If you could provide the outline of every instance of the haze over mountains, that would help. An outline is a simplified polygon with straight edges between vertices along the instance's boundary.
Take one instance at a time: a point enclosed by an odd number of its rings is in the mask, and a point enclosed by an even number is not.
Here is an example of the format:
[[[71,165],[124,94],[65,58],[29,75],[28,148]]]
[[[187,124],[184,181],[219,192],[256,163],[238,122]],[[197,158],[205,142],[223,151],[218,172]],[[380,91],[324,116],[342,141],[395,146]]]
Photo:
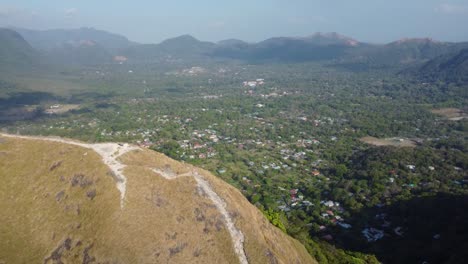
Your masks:
[[[14,29],[35,49],[43,53],[57,63],[71,62],[78,64],[88,64],[111,63],[113,56],[120,55],[125,56],[131,62],[146,62],[170,57],[174,59],[232,59],[253,62],[265,62],[269,61],[284,62],[319,61],[332,61],[347,64],[361,64],[377,66],[404,64],[426,61],[447,53],[455,53],[468,46],[468,42],[458,43],[439,42],[429,39],[405,39],[392,42],[388,44],[376,44],[364,43],[349,37],[343,36],[337,33],[318,33],[305,37],[275,37],[256,43],[248,43],[241,40],[230,39],[216,43],[201,41],[189,35],[185,35],[166,40],[158,44],[140,44],[130,41],[126,37],[90,28],[82,28],[70,30],[53,30],[39,31],[23,29]]]

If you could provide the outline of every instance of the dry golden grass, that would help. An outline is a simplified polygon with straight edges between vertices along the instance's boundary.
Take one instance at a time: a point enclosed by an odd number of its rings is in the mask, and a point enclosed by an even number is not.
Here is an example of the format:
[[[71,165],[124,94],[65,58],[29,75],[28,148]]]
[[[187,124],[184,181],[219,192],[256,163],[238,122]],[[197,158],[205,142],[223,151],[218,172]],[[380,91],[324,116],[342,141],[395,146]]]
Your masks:
[[[100,240],[99,232],[113,221],[110,217],[119,207],[119,193],[115,188],[112,179],[106,175],[108,169],[101,163],[98,155],[87,150],[80,148],[58,143],[30,140],[20,140],[8,138],[0,146],[0,151],[7,153],[0,156],[0,207],[2,214],[0,214],[0,231],[2,239],[0,241],[0,262],[13,263],[32,263],[43,262],[59,244],[69,238],[75,249],[79,251]],[[94,190],[97,195],[91,200],[86,193]],[[82,259],[84,255],[78,255],[74,260]],[[83,156],[87,151],[89,155]]]
[[[101,263],[240,263],[234,251],[232,242],[221,215],[210,199],[201,191],[193,177],[185,177],[169,180],[152,171],[156,168],[169,169],[178,174],[186,174],[196,170],[209,182],[211,186],[227,203],[229,212],[235,217],[235,223],[245,236],[244,248],[250,263],[296,263],[315,263],[302,245],[271,225],[258,210],[245,199],[239,191],[207,172],[175,161],[161,154],[148,150],[139,150],[126,153],[119,160],[127,166],[124,171],[127,181],[127,192],[124,209],[120,209],[120,194],[99,155],[88,149],[70,145],[45,141],[4,138],[0,138],[0,211],[0,263],[57,263],[58,258],[65,263],[91,263],[91,260]]]
[[[236,215],[236,225],[240,227],[245,237],[244,249],[251,263],[317,263],[308,253],[302,244],[285,234],[279,229],[270,224],[260,211],[254,206],[248,202],[241,192],[224,182],[207,171],[199,169],[197,170],[209,181],[216,192],[220,196],[225,200],[232,215]]]

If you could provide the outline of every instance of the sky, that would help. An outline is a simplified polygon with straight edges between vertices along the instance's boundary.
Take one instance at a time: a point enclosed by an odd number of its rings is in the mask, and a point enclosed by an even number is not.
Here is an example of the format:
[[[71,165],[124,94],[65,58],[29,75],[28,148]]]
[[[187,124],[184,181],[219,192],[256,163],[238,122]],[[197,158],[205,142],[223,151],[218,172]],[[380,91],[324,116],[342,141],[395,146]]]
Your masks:
[[[234,0],[229,1],[211,0],[173,0],[167,1],[149,0],[0,0],[0,27],[20,27],[32,29],[47,29],[91,27],[124,35],[131,40],[143,43],[157,43],[165,39],[185,34],[190,34],[201,40],[212,41],[234,38],[254,42],[277,36],[307,36],[317,32],[335,32],[352,37],[358,40],[373,43],[385,43],[404,38],[427,37],[442,41],[468,41],[468,0],[282,0]]]

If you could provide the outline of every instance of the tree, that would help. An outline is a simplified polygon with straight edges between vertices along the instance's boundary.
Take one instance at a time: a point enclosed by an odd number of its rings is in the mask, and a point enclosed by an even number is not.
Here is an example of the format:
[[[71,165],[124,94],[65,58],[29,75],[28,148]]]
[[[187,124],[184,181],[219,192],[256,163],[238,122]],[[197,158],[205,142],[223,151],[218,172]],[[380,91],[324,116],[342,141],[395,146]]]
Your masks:
[[[275,226],[277,227],[285,233],[286,233],[286,229],[281,219],[281,214],[278,212],[273,211],[272,209],[267,209],[269,210],[264,210],[263,213],[268,220]]]

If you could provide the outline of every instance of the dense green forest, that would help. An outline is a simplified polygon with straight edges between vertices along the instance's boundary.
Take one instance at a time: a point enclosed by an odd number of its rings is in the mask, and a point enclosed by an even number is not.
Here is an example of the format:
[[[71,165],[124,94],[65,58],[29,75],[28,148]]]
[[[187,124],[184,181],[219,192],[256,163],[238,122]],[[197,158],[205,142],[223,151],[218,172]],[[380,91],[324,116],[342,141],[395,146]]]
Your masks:
[[[40,114],[27,121],[6,122],[2,125],[7,132],[16,133],[65,136],[90,141],[125,141],[147,146],[173,157],[213,171],[223,179],[240,189],[249,200],[263,210],[274,224],[308,245],[310,252],[325,263],[339,263],[338,259],[361,259],[366,257],[352,252],[364,252],[377,256],[378,260],[394,262],[393,250],[384,250],[387,242],[367,242],[362,232],[368,228],[389,233],[384,236],[384,240],[402,239],[391,230],[400,227],[407,232],[420,228],[406,219],[397,219],[383,229],[380,223],[375,223],[375,215],[384,213],[391,214],[401,203],[418,206],[417,199],[423,201],[441,193],[464,197],[467,193],[467,175],[468,161],[466,136],[468,125],[466,120],[453,121],[430,112],[435,109],[454,107],[462,109],[466,103],[466,87],[441,83],[423,83],[413,79],[404,79],[390,73],[355,74],[314,64],[294,65],[231,65],[228,72],[241,72],[233,77],[216,69],[217,65],[195,76],[187,76],[177,72],[152,79],[148,76],[133,76],[123,79],[117,74],[104,81],[91,75],[82,81],[103,86],[125,80],[122,86],[135,84],[137,79],[148,79],[132,92],[133,97],[115,95],[92,99],[90,95],[80,94],[70,98],[44,97],[40,105],[45,109],[55,104],[80,104],[79,108],[63,114]],[[374,146],[360,140],[366,137],[384,140],[386,146]],[[243,87],[243,81],[261,78],[265,83],[255,87]],[[434,251],[430,247],[419,252],[421,260],[433,258]],[[427,230],[434,233],[450,232],[446,230]],[[28,104],[38,104],[23,99]]]

